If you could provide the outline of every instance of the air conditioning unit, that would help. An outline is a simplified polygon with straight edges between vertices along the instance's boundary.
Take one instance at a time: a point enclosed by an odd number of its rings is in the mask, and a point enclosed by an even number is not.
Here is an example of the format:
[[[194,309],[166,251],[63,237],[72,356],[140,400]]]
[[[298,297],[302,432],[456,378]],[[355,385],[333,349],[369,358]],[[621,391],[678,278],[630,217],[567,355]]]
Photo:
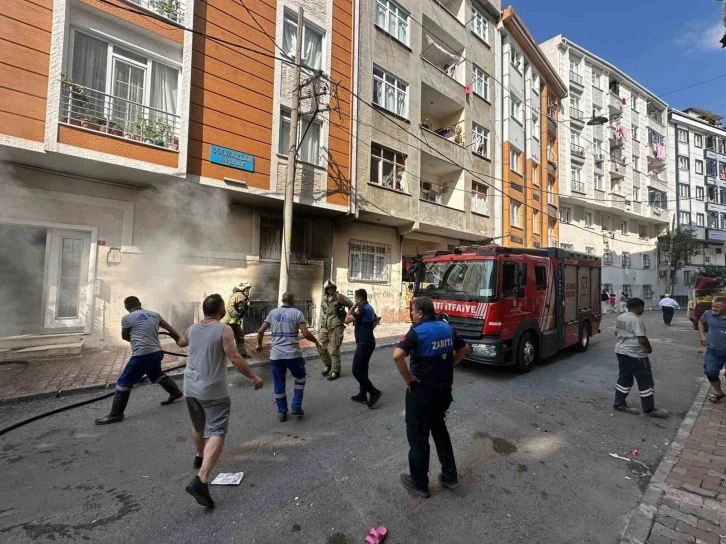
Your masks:
[[[660,270],[659,273],[659,277],[664,278],[668,277],[667,276],[667,271],[665,270]]]
[[[595,155],[595,162],[603,162],[604,160],[604,154],[602,153],[598,153],[596,154]]]

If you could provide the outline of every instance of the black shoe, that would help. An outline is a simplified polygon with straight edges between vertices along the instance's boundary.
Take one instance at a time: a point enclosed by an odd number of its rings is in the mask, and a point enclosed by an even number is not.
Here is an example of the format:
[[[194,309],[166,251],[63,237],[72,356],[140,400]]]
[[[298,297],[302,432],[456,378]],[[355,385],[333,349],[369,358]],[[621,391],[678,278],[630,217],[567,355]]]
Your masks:
[[[199,504],[207,508],[214,508],[214,502],[209,492],[208,485],[200,480],[198,476],[195,476],[185,489],[190,495],[192,495]]]
[[[291,410],[291,414],[295,416],[304,416],[304,412],[302,408],[296,408],[298,409],[293,409]]]
[[[380,399],[382,395],[382,393],[380,390],[376,390],[370,394],[370,399],[367,404],[369,408],[373,408],[375,405]]]
[[[281,422],[285,422],[287,419],[287,412],[278,412],[278,421]]]
[[[202,466],[203,461],[203,457],[199,456],[195,456],[194,459],[193,464],[193,468],[196,469],[200,469]]]
[[[438,480],[441,485],[449,489],[456,489],[460,487],[460,484],[457,479],[457,481],[450,482],[443,480],[443,475],[440,473],[438,476]]]
[[[614,406],[614,409],[618,411],[634,415],[638,415],[641,413],[636,409],[628,406],[628,405],[625,405],[621,406]]]
[[[330,374],[331,370],[331,368],[330,367],[326,367],[322,372],[322,376],[328,376]]]
[[[178,387],[175,381],[170,377],[165,375],[157,382],[169,395],[168,399],[159,403],[162,405],[168,405],[173,403],[183,397],[183,393]]]
[[[428,490],[421,489],[417,487],[411,478],[409,474],[401,474],[400,478],[403,486],[411,493],[423,498],[427,498],[431,496]]]
[[[106,416],[96,419],[95,422],[98,425],[102,425],[120,422],[124,419],[124,412],[129,400],[130,391],[117,391],[114,396],[110,413]]]
[[[339,378],[340,377],[340,373],[338,372],[332,371],[334,372],[331,372],[327,379],[329,380],[327,381],[333,381]]]
[[[360,394],[351,397],[351,401],[367,404],[368,402],[368,398],[366,394],[364,393],[358,393]]]

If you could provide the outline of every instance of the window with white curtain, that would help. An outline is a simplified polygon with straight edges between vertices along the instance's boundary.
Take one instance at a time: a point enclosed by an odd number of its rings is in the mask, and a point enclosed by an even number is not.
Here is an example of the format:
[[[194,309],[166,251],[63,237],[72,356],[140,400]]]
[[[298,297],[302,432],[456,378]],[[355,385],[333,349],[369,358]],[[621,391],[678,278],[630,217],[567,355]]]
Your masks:
[[[298,149],[298,158],[302,162],[320,166],[322,162],[320,150],[320,140],[322,123],[318,121],[311,122],[309,119],[300,119],[297,133],[298,141],[297,145]],[[289,154],[289,148],[290,112],[282,109],[280,119],[279,153],[285,155]]]
[[[302,44],[301,53],[302,63],[309,68],[316,70],[322,70],[323,37],[323,33],[314,28],[306,22],[304,22],[302,34]],[[296,49],[297,27],[297,17],[285,12],[284,20],[282,49],[288,57],[295,58]]]
[[[348,276],[349,280],[355,280],[377,282],[388,282],[390,275],[390,267],[388,261],[390,260],[391,246],[389,245],[372,242],[351,239],[349,242],[349,267]]]
[[[485,72],[475,65],[473,65],[472,89],[474,93],[489,101],[489,75]]]
[[[472,6],[471,16],[472,26],[472,32],[486,43],[489,43],[489,22],[479,10]]]
[[[522,106],[522,102],[518,99],[513,96],[510,96],[510,113],[511,117],[521,124],[523,123]]]
[[[404,118],[407,118],[407,96],[408,84],[399,80],[392,75],[374,66],[373,97],[373,102],[387,110]]]
[[[483,215],[488,215],[488,203],[487,199],[488,195],[488,189],[486,185],[476,182],[472,182],[472,212]]]
[[[475,123],[472,123],[472,151],[477,154],[484,157],[489,157],[489,130]]]
[[[407,46],[409,43],[409,14],[399,6],[389,0],[377,0],[376,11],[376,26]]]
[[[520,174],[522,173],[521,158],[522,160],[522,153],[514,148],[510,148],[510,169],[514,172]]]

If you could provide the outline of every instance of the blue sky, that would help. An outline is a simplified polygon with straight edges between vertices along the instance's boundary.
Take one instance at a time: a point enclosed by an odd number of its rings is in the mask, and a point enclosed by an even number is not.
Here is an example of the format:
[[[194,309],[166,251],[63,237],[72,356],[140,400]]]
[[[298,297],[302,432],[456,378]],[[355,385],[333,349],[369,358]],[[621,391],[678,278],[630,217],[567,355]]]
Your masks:
[[[591,0],[515,0],[512,4],[536,39],[540,43],[556,35],[561,34],[616,66],[658,96],[726,73],[726,49],[721,49],[718,42],[724,30],[721,20],[723,2],[714,0],[608,0],[596,2]],[[726,77],[662,97],[671,107],[683,109],[689,106],[700,107],[726,117]],[[502,1],[502,8],[510,3]]]

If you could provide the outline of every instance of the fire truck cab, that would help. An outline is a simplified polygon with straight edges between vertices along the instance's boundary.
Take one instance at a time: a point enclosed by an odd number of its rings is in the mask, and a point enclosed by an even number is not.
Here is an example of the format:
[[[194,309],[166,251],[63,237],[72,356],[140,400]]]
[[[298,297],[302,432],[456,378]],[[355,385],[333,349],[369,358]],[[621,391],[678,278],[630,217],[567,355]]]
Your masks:
[[[453,251],[427,252],[415,266],[414,298],[426,295],[432,299],[439,318],[446,320],[469,345],[468,360],[493,365],[513,365],[521,372],[528,372],[533,365],[565,348],[576,346],[582,351],[587,350],[592,335],[598,333],[601,319],[600,284],[601,263],[599,257],[555,248],[533,249],[491,245],[460,247]]]

